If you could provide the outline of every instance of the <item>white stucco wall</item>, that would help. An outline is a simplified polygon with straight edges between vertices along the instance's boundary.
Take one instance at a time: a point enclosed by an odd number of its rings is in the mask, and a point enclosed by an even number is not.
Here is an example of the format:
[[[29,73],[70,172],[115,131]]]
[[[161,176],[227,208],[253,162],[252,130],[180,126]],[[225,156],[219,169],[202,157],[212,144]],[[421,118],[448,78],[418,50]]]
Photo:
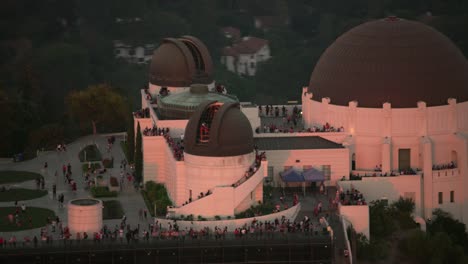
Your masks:
[[[199,199],[197,197],[199,192],[192,192],[192,202],[181,207],[182,203],[177,205],[177,208],[172,208],[169,211],[172,216],[188,215],[193,214],[195,217],[199,215],[210,218],[217,215],[223,217],[234,216],[234,214],[247,209],[252,205],[257,205],[259,200],[263,202],[263,181],[264,175],[263,166],[260,166],[259,170],[246,181],[235,187],[231,186],[233,182],[229,184],[215,184],[220,181],[214,177],[210,177],[214,179],[211,183],[207,180],[204,180],[204,183],[211,186],[209,188],[212,193]],[[190,175],[190,166],[186,166],[186,188],[193,188],[194,181],[190,178],[194,175]],[[185,203],[189,198],[189,194],[188,189],[185,192]],[[180,181],[177,185],[183,185]],[[208,177],[211,175],[201,175]],[[204,192],[205,194],[208,189],[207,188]]]
[[[191,189],[193,198],[194,200],[200,192],[206,193],[209,190],[216,186],[230,186],[243,177],[255,160],[255,155],[253,152],[244,155],[229,157],[211,157],[197,156],[185,153],[184,154],[187,176],[186,174],[187,180],[186,191],[188,194]]]
[[[338,181],[338,185],[343,188],[344,191],[354,188],[360,191],[364,196],[365,200],[369,203],[372,201],[384,198],[388,199],[389,204],[408,194],[414,193],[415,201],[415,214],[421,216],[422,216],[422,209],[423,205],[422,196],[422,180],[420,175],[401,175],[403,176],[385,177],[363,177],[362,180],[350,181]]]
[[[339,204],[338,210],[340,215],[350,222],[357,233],[363,233],[370,240],[370,234],[369,211],[369,205],[343,205]]]
[[[230,220],[210,221],[188,221],[178,220],[177,223],[181,229],[186,229],[194,228],[195,230],[199,230],[205,227],[207,227],[213,230],[215,226],[220,227],[228,227],[228,232],[233,232],[237,228],[244,226],[245,224],[250,225],[254,219],[264,222],[267,221],[273,221],[276,219],[281,219],[284,215],[285,219],[295,220],[301,208],[301,204],[299,202],[297,205],[290,208],[286,210],[276,213],[262,216],[258,216],[254,218],[234,219]],[[173,224],[173,220],[159,218],[158,221],[164,226],[168,226],[168,222],[169,223]]]

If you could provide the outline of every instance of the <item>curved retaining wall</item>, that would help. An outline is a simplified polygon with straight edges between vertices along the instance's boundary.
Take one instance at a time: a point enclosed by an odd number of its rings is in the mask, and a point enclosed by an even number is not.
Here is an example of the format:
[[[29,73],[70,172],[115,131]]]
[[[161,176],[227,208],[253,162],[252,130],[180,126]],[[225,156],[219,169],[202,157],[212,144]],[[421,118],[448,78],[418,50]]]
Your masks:
[[[245,224],[251,224],[254,219],[264,222],[265,221],[273,221],[277,218],[280,219],[284,216],[286,219],[295,220],[301,208],[301,204],[299,202],[297,205],[290,208],[286,210],[276,213],[256,217],[248,218],[227,220],[199,221],[193,221],[177,220],[177,223],[180,229],[191,228],[198,230],[203,228],[208,227],[213,230],[215,226],[222,228],[227,227],[229,232],[233,232],[235,228],[241,227]],[[169,223],[173,224],[174,220],[158,218],[156,219],[161,223],[163,227],[167,227]]]

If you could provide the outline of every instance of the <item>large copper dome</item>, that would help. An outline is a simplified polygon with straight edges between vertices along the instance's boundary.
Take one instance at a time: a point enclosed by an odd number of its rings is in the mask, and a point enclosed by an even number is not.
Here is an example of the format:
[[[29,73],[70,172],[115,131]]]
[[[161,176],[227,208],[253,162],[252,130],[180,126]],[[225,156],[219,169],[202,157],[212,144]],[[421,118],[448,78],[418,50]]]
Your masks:
[[[200,105],[196,111],[192,115],[186,127],[184,141],[185,152],[192,155],[214,157],[237,156],[252,153],[254,149],[252,128],[248,119],[242,112],[238,102],[233,102],[221,103],[214,101],[206,101]],[[202,131],[203,126],[208,127],[206,135]]]
[[[190,36],[184,36],[178,39],[172,38],[168,38],[164,39],[159,47],[154,51],[151,62],[150,69],[150,82],[154,85],[176,87],[187,87],[194,83],[199,84],[209,84],[213,82],[212,74],[213,70],[212,60],[207,48],[201,41],[194,37]]]
[[[390,102],[393,107],[416,107],[418,101],[425,101],[428,106],[447,104],[447,98],[456,98],[459,103],[468,100],[468,64],[466,59],[457,47],[444,35],[430,27],[418,22],[392,17],[365,23],[350,30],[338,38],[324,53],[319,60],[312,74],[308,91],[313,93],[313,100],[320,100],[324,97],[329,97],[332,104],[347,105],[349,101],[357,100],[360,107],[382,107],[383,102]]]

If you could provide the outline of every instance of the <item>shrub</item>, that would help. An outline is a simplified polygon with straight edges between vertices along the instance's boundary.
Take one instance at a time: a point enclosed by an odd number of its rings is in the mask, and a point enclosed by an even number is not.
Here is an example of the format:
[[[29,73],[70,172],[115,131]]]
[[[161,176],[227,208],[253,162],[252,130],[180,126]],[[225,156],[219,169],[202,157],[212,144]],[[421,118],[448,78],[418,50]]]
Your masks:
[[[221,220],[221,217],[218,215],[217,214],[214,218],[216,219],[214,220]]]
[[[88,172],[88,168],[90,167],[91,171],[95,170],[95,169],[97,170],[101,168],[101,164],[99,163],[91,163],[91,166],[89,166],[89,162],[82,164],[82,170],[84,173]]]
[[[121,219],[123,216],[124,215],[122,206],[120,202],[116,200],[111,200],[109,201],[103,201],[103,218],[104,220],[111,219]]]
[[[103,163],[104,168],[113,168],[114,160],[112,157],[111,159],[105,158],[107,159],[103,159],[102,163]]]
[[[28,139],[28,145],[32,150],[41,149],[54,150],[58,144],[64,143],[64,135],[63,126],[56,124],[48,124],[36,129],[29,132]]]
[[[110,185],[114,187],[118,187],[119,185],[118,181],[116,177],[110,177]]]
[[[145,184],[145,189],[142,193],[144,199],[150,213],[154,217],[154,205],[156,204],[157,215],[164,216],[167,214],[167,207],[173,205],[170,199],[166,189],[164,185],[150,181]]]
[[[100,186],[98,187],[92,187],[91,189],[91,193],[94,198],[109,197],[117,197],[118,193],[115,191],[109,191],[109,188],[107,187]]]
[[[101,161],[101,154],[99,150],[95,144],[91,145],[89,145],[87,146],[79,152],[79,158],[81,162],[96,161]],[[85,158],[85,154],[86,152],[86,156]]]

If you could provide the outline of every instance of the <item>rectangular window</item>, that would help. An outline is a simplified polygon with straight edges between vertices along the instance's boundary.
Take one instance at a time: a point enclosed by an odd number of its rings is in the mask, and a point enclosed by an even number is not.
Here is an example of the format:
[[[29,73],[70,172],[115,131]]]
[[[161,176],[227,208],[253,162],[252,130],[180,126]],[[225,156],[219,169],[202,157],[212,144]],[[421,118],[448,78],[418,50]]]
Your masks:
[[[250,197],[251,195],[251,200],[254,200],[254,192],[252,190]]]
[[[450,202],[453,203],[455,202],[454,199],[455,201],[454,197],[455,199],[454,195],[454,191],[450,191]]]
[[[331,176],[331,165],[323,165],[322,167],[322,171],[324,175],[325,180],[330,180]]]
[[[443,203],[443,192],[439,192],[438,195],[438,203],[441,204]]]

